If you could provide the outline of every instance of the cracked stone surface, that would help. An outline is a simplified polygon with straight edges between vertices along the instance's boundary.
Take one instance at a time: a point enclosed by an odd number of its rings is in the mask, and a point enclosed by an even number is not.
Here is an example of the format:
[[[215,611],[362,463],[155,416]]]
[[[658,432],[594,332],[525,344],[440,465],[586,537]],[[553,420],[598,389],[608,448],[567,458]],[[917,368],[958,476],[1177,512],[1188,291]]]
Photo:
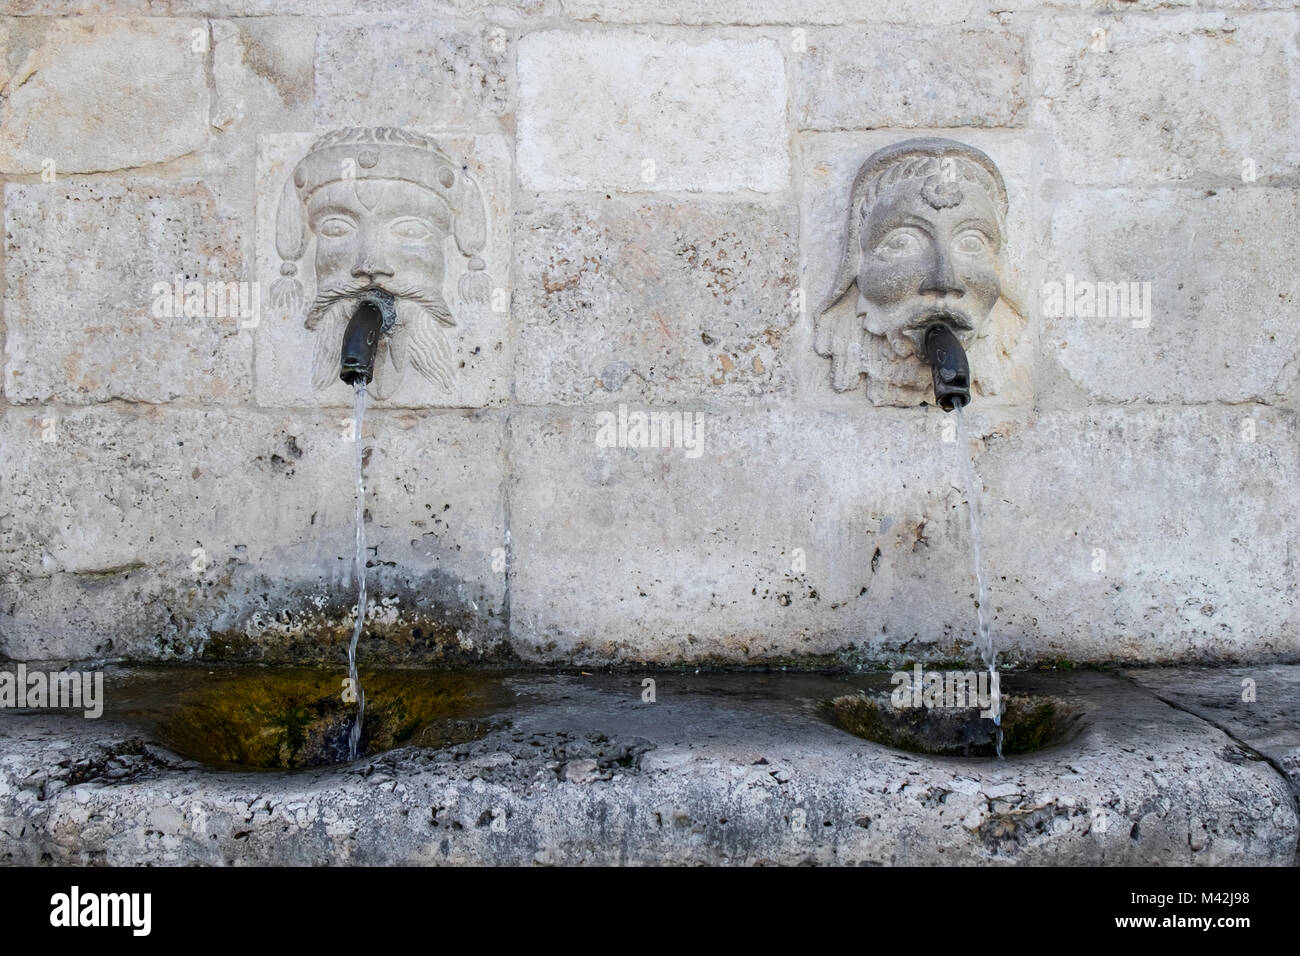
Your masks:
[[[1230,668],[1173,670],[1149,669],[1125,671],[1126,676],[1162,699],[1213,724],[1262,755],[1287,776],[1295,790],[1300,795],[1300,667],[1283,665]]]
[[[839,731],[815,716],[816,701],[859,688],[887,686],[888,675],[829,677],[790,674],[656,675],[655,702],[642,701],[642,675],[504,675],[514,703],[499,712],[486,737],[442,750],[399,749],[348,765],[312,771],[244,773],[206,768],[165,749],[152,728],[111,711],[95,722],[49,712],[0,715],[0,860],[6,863],[261,864],[654,864],[1289,864],[1295,859],[1298,826],[1295,794],[1273,766],[1219,728],[1115,673],[1008,675],[1003,690],[1055,694],[1088,711],[1079,735],[1052,748],[1004,761],[936,758],[892,751]],[[1279,687],[1296,685],[1300,667],[1268,669]],[[1180,671],[1162,673],[1172,687],[1189,678]]]
[[[205,42],[210,28],[203,19],[97,18],[92,24],[74,19],[17,21],[8,31],[8,55],[16,67],[0,104],[0,171],[9,174],[39,172],[49,164],[60,173],[110,171],[169,161],[202,147],[208,139],[210,97],[205,72]]]

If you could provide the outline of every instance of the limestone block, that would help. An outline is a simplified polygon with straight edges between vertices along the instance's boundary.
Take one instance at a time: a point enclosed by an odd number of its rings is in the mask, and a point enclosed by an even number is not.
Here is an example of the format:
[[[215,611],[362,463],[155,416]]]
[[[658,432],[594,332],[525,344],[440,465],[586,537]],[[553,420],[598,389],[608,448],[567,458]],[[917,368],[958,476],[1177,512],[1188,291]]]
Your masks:
[[[770,193],[786,188],[790,174],[786,112],[786,76],[781,51],[773,38],[699,38],[676,32],[651,36],[642,34],[545,31],[528,34],[518,43],[520,179],[525,189],[724,192],[747,190]]]
[[[1076,183],[1113,185],[1186,180],[1197,177],[1240,182],[1244,172],[1264,181],[1294,175],[1300,165],[1294,132],[1300,122],[1300,61],[1297,57],[1297,23],[1295,13],[1261,13],[1242,18],[1222,13],[1187,13],[1152,18],[1126,17],[1101,20],[1094,16],[1061,16],[1036,20],[1031,43],[1035,100],[1034,121],[1049,130],[1057,146],[1061,175]]]
[[[165,650],[152,642],[161,629],[155,604],[198,626],[176,633],[174,653],[189,653],[222,623],[258,639],[263,629],[314,615],[335,626],[355,603],[355,447],[351,420],[324,413],[242,413],[149,407],[98,407],[61,414],[25,408],[11,408],[3,420],[5,513],[0,521],[8,622],[1,626],[11,653],[51,642],[88,657],[105,642],[153,657]],[[377,412],[367,416],[362,432],[368,549],[377,624],[393,624],[435,598],[485,618],[502,613],[505,582],[501,422],[469,413]],[[309,655],[312,636],[295,633]]]
[[[512,45],[508,33],[483,23],[463,27],[421,19],[381,19],[362,22],[346,19],[325,22],[320,29],[316,53],[316,121],[318,128],[361,126],[433,127],[494,131],[509,107],[509,66]]]
[[[1042,347],[1045,359],[1058,363],[1070,380],[1093,400],[1116,402],[1199,403],[1276,402],[1293,388],[1300,363],[1300,332],[1295,321],[1295,277],[1300,271],[1300,251],[1289,239],[1300,216],[1300,194],[1295,189],[1244,187],[1213,190],[1162,189],[1059,190],[1051,203],[1051,242],[1036,305],[1043,330]]]
[[[51,167],[61,173],[108,171],[165,162],[195,151],[208,142],[210,100],[205,68],[210,38],[206,21],[150,17],[134,19],[80,18],[11,22],[8,54],[12,70],[0,109],[0,173],[32,173]]]
[[[572,19],[610,23],[654,23],[696,25],[711,24],[790,24],[796,28],[801,25],[864,22],[887,22],[917,24],[942,24],[958,22],[972,15],[976,8],[975,0],[944,0],[940,2],[924,2],[889,0],[868,0],[862,3],[851,0],[815,0],[795,6],[780,0],[729,0],[725,2],[708,2],[704,0],[667,0],[652,4],[631,0],[567,0],[564,11]]]
[[[1024,125],[1029,93],[1023,37],[1016,32],[970,29],[918,30],[871,26],[809,31],[806,52],[791,54],[795,72],[795,121],[799,129],[840,129],[944,127],[992,127]]]
[[[226,403],[243,400],[251,390],[251,337],[242,327],[257,301],[243,243],[246,225],[236,206],[198,180],[127,179],[6,185],[5,394],[11,402],[57,401],[78,404],[119,398],[132,401]]]
[[[704,201],[689,204],[615,199],[586,202],[537,201],[515,218],[515,274],[520,277],[515,309],[521,318],[515,392],[520,402],[570,404],[619,398],[666,403],[718,398],[745,402],[789,392],[790,328],[796,317],[796,223],[792,208]]]

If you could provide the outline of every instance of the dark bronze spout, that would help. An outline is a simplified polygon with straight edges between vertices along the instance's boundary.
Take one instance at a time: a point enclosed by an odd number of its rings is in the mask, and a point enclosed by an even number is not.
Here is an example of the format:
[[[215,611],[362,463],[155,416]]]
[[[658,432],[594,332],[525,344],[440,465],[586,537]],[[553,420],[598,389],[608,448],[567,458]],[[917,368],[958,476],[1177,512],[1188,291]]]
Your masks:
[[[373,380],[376,352],[382,335],[390,330],[395,320],[395,312],[392,296],[380,289],[364,294],[346,329],[342,343],[340,377],[344,382],[354,386],[359,379],[364,384],[368,384]]]
[[[944,411],[951,411],[955,405],[967,406],[970,401],[970,376],[968,360],[965,351],[956,336],[946,324],[936,323],[926,330],[924,341],[924,357],[932,369],[935,400]]]

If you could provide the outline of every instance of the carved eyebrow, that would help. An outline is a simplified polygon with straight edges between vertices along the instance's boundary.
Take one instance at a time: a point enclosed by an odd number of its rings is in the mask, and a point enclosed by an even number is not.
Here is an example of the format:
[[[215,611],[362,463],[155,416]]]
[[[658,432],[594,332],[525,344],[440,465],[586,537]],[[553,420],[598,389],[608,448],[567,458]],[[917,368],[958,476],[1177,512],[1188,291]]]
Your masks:
[[[868,235],[874,239],[882,238],[895,229],[905,227],[916,228],[924,232],[927,236],[934,237],[934,229],[928,222],[909,213],[904,213],[899,217],[882,220],[880,224],[868,231]]]
[[[357,219],[356,214],[345,207],[331,203],[322,206],[310,214],[313,221],[317,221],[328,216],[334,215],[349,219],[355,223]]]
[[[935,232],[933,225],[925,219],[908,214],[903,217],[903,221],[899,224],[918,228],[925,232],[930,236],[934,236]]]
[[[963,220],[955,226],[954,231],[975,227],[986,233],[991,237],[996,236],[1001,233],[995,223],[985,217],[979,216]]]

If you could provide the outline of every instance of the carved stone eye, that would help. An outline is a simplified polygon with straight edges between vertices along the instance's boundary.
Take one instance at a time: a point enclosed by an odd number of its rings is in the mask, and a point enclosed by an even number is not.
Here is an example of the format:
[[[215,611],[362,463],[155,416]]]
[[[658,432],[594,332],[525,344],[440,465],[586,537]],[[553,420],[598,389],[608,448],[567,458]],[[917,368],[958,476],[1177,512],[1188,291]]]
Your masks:
[[[318,230],[320,235],[330,238],[341,238],[353,232],[353,224],[345,218],[334,216],[326,219],[322,222]]]
[[[917,254],[922,248],[922,242],[915,230],[905,227],[892,230],[876,247],[874,251],[876,255],[889,259],[902,258]]]
[[[390,227],[393,234],[399,238],[411,241],[420,241],[430,238],[433,234],[433,230],[423,220],[411,217],[396,220]]]
[[[953,250],[964,256],[979,256],[989,251],[989,242],[980,232],[968,231],[959,236],[953,243]]]

